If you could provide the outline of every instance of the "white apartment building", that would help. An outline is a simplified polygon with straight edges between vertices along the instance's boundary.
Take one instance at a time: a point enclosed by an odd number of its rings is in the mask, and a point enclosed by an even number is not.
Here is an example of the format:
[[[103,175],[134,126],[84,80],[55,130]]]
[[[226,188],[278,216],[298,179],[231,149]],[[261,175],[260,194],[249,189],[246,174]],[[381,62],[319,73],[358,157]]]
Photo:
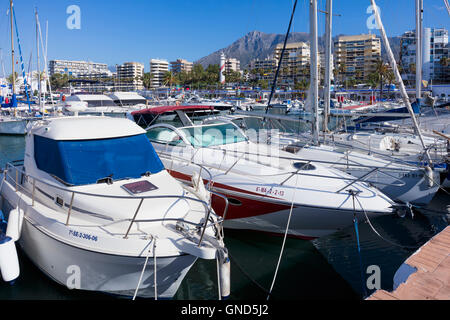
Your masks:
[[[448,41],[448,30],[441,28],[426,28],[423,30],[422,43],[422,78],[427,81],[444,82],[448,79],[448,68],[447,68],[441,64],[441,59],[450,57]],[[405,81],[415,82],[415,66],[417,65],[416,56],[416,35],[415,30],[404,32],[401,38],[400,55],[400,63],[403,68],[402,76]]]
[[[169,71],[169,63],[167,60],[157,59],[151,59],[150,62],[150,73],[152,77],[151,82],[151,88],[155,88],[163,86],[164,82],[164,77],[165,73]]]
[[[325,69],[326,63],[325,54],[326,53],[322,52],[320,53],[319,54],[320,74],[320,78],[325,75]],[[333,74],[334,66],[334,59],[333,55],[330,55],[330,78],[332,82],[334,79],[334,72]]]
[[[144,65],[140,63],[136,62],[127,62],[123,64],[118,66],[117,67],[117,77],[118,85],[120,86],[120,90],[129,91],[135,91],[144,89],[143,83],[144,69]]]
[[[236,72],[240,72],[240,62],[238,59],[234,58],[226,58],[225,61],[225,73],[232,71]]]
[[[65,74],[76,77],[81,74],[102,74],[110,72],[108,68],[107,64],[91,62],[81,61],[57,60],[50,60],[49,63],[49,73],[50,77],[55,74]]]
[[[448,77],[448,68],[444,68],[440,62],[442,58],[449,58],[448,35],[448,30],[441,28],[425,28],[423,38],[423,80],[430,81],[444,81],[444,79]]]

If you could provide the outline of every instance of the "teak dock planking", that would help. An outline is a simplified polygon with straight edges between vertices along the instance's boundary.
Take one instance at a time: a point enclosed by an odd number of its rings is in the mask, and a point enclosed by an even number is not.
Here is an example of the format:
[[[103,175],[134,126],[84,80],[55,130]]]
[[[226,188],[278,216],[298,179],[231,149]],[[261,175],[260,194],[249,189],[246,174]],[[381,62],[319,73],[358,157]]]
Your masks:
[[[392,292],[388,292],[384,290],[378,290],[370,296],[367,300],[450,300],[450,226],[447,226],[445,229],[431,239],[405,261],[405,264],[417,270],[417,271],[409,275],[406,281],[402,283]]]

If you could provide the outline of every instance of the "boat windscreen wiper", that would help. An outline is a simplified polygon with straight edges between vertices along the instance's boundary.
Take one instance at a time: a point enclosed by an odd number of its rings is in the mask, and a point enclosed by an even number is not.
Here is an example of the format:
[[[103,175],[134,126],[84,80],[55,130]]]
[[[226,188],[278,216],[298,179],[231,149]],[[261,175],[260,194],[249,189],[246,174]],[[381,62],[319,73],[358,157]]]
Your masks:
[[[113,178],[112,180],[113,174],[108,175],[107,177],[101,178],[96,181],[97,184],[105,183],[109,185],[112,185],[113,183]]]

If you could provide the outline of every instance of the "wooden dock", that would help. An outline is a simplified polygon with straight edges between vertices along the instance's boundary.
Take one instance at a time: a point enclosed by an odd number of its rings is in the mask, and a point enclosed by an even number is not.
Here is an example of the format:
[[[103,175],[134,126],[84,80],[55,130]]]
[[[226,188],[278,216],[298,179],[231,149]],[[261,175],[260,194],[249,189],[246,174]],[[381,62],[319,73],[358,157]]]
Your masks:
[[[394,277],[394,292],[389,292],[382,290],[378,290],[370,296],[367,300],[450,300],[450,226],[447,226],[445,229],[431,239],[411,256],[405,262],[399,269]]]

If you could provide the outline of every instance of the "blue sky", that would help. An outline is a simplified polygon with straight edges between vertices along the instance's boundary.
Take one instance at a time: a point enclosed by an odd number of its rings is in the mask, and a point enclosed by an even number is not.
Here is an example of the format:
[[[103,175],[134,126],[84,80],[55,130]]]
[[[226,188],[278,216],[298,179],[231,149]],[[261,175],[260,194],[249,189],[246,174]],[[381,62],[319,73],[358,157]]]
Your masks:
[[[27,66],[32,50],[34,61],[36,56],[35,43],[34,8],[37,7],[44,36],[46,20],[49,26],[48,59],[87,60],[115,65],[128,61],[137,61],[143,63],[147,72],[150,58],[162,58],[170,61],[177,58],[182,58],[193,61],[227,46],[250,31],[256,30],[268,33],[285,33],[294,1],[290,0],[164,0],[130,0],[126,1],[112,0],[16,0],[14,2],[25,65]],[[359,34],[368,32],[366,23],[371,14],[366,13],[370,0],[334,0],[334,12],[342,15],[334,18],[333,34]],[[378,0],[377,3],[381,10],[383,22],[389,36],[402,34],[405,30],[414,29],[414,0]],[[445,9],[444,0],[424,0],[424,26],[429,27],[445,27],[450,30],[450,18]],[[7,74],[10,73],[9,19],[6,15],[10,0],[0,0],[0,45]],[[292,31],[297,32],[308,32],[308,0],[298,0]],[[81,10],[81,30],[69,30],[65,24],[70,15],[65,10],[71,5],[78,5]],[[324,15],[319,13],[319,34],[324,32]],[[325,10],[325,0],[318,0],[319,9]]]

